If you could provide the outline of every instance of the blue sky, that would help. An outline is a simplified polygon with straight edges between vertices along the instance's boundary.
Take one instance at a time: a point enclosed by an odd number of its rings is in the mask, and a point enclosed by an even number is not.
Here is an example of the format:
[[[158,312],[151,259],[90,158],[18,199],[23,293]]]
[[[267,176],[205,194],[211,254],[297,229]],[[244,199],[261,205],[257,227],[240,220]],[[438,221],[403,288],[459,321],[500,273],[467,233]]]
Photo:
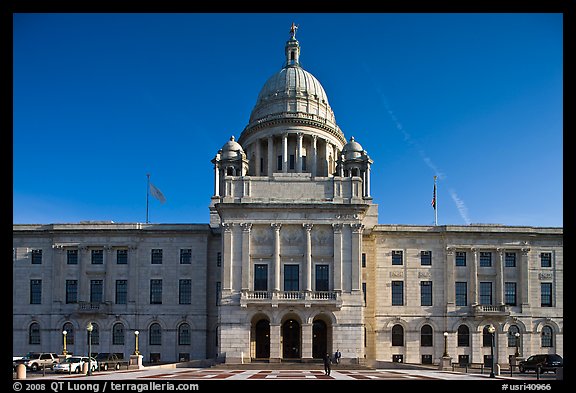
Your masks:
[[[380,224],[434,224],[433,177],[438,175],[438,225],[480,223],[539,226],[563,226],[563,14],[546,13],[352,14],[291,13],[255,14],[126,14],[96,13],[36,14],[14,14],[13,187],[13,223],[62,223],[86,220],[111,220],[115,222],[146,222],[146,173],[167,198],[164,204],[150,197],[150,223],[209,223],[208,205],[213,191],[212,158],[232,134],[239,138],[264,83],[284,65],[284,48],[292,21],[299,25],[297,36],[301,46],[301,65],[322,83],[337,121],[348,140],[353,135],[373,159],[372,194],[379,207]]]

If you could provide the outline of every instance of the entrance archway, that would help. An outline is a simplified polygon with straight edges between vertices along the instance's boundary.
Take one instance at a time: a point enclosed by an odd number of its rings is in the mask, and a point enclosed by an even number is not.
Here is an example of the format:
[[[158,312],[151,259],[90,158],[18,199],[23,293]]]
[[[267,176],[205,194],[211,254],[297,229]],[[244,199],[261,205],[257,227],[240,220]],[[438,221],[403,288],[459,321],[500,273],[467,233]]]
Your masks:
[[[289,319],[283,323],[282,328],[282,332],[283,346],[282,344],[283,355],[282,353],[283,358],[292,359],[301,357],[301,344],[300,340],[301,334],[301,330],[299,322],[293,319]]]
[[[255,328],[255,357],[258,359],[264,359],[270,357],[270,325],[268,320],[262,319],[256,323]]]
[[[312,357],[317,359],[322,358],[328,351],[328,331],[326,323],[322,320],[314,320],[312,330],[313,335],[312,344]]]

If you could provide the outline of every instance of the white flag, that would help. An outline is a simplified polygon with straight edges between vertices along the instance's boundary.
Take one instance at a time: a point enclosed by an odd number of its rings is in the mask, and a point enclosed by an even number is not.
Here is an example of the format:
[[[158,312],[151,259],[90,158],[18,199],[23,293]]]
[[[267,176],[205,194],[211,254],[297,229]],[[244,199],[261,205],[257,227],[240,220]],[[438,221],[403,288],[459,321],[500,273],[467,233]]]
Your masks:
[[[166,203],[166,199],[161,191],[155,186],[151,183],[149,183],[150,185],[150,191],[151,195],[162,203]]]

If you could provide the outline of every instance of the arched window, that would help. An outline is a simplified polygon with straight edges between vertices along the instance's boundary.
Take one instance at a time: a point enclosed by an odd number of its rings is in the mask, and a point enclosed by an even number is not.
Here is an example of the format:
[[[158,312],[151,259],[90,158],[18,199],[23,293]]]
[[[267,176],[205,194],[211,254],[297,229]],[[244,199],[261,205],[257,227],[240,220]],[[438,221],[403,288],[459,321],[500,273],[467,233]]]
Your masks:
[[[469,347],[470,345],[470,336],[469,329],[467,325],[460,325],[458,328],[457,332],[457,336],[458,346],[461,347]]]
[[[186,323],[184,323],[179,326],[178,331],[178,345],[191,345],[191,335],[190,326]]]
[[[112,337],[113,345],[124,345],[125,343],[125,332],[124,325],[121,323],[117,323],[113,325]]]
[[[37,345],[41,344],[40,335],[40,327],[38,323],[32,323],[29,328],[29,340],[28,340],[30,345]]]
[[[544,347],[553,347],[553,331],[551,327],[549,326],[545,326],[542,328],[541,337],[541,346]]]
[[[517,339],[516,334],[517,332],[519,335],[519,328],[515,325],[511,325],[508,332],[508,347],[515,347],[519,345],[519,336]]]
[[[433,346],[433,330],[431,326],[429,325],[423,325],[421,329],[421,346],[425,347],[429,347]]]
[[[73,323],[68,322],[66,323],[65,323],[62,330],[67,332],[66,337],[66,344],[69,345],[73,345],[74,343],[74,328],[72,324]]]
[[[93,329],[91,335],[91,344],[94,345],[99,345],[99,327],[97,324],[93,323],[92,322]]]
[[[162,343],[162,335],[161,326],[157,323],[155,323],[150,326],[149,333],[149,344],[152,345],[161,345]]]
[[[492,335],[488,330],[490,326],[488,325],[486,325],[483,330],[483,346],[486,347],[491,347],[492,345]]]
[[[404,344],[404,330],[402,326],[398,324],[397,324],[393,326],[392,331],[392,346],[403,346]]]

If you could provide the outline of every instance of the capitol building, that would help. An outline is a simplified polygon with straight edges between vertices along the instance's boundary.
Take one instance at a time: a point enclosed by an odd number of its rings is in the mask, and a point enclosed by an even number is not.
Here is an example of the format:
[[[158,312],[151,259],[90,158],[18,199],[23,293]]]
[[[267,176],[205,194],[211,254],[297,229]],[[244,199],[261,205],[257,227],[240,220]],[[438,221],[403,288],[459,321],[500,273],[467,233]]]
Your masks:
[[[13,225],[13,352],[16,356],[30,351],[62,352],[64,340],[68,353],[88,353],[88,324],[93,326],[90,342],[92,352],[113,352],[127,358],[138,349],[145,362],[211,360],[233,364],[257,362],[311,362],[339,349],[342,363],[376,366],[389,362],[439,365],[446,356],[460,363],[508,364],[512,356],[525,357],[538,353],[563,353],[563,228],[479,224],[465,225],[396,225],[378,223],[378,208],[371,195],[372,163],[367,146],[339,128],[322,84],[300,65],[300,46],[294,25],[285,46],[283,67],[271,76],[261,89],[244,130],[214,148],[213,168],[214,190],[206,190],[210,223],[166,224],[95,222]]]

